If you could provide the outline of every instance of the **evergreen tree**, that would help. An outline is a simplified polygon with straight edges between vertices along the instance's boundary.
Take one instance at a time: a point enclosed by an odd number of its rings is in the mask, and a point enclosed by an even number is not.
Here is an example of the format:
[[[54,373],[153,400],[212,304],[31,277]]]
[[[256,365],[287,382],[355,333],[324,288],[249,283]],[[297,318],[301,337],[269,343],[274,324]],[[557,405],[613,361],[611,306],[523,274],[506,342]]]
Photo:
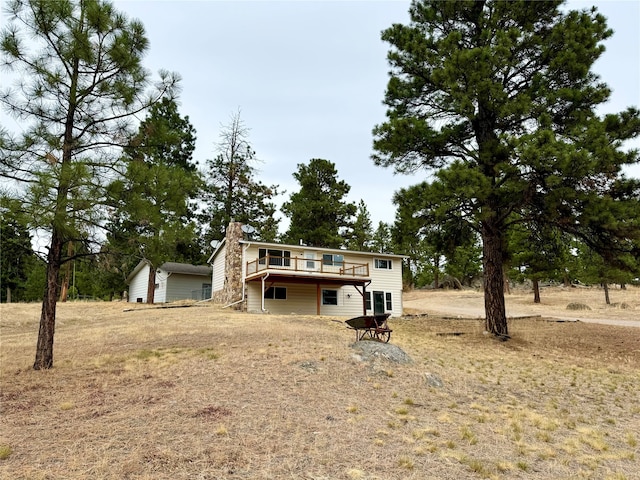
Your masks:
[[[594,110],[609,98],[609,90],[590,69],[605,48],[601,43],[612,34],[598,10],[562,12],[561,1],[518,2],[497,0],[475,1],[424,0],[411,3],[409,25],[395,24],[381,35],[391,46],[388,57],[392,70],[386,93],[387,121],[374,129],[374,160],[378,165],[393,166],[399,172],[410,172],[421,168],[434,169],[443,204],[450,208],[458,202],[468,212],[466,218],[482,237],[486,327],[489,332],[507,339],[508,332],[504,298],[504,263],[507,251],[506,233],[515,221],[547,222],[586,239],[598,250],[615,238],[636,238],[638,223],[630,217],[640,186],[621,175],[621,166],[638,162],[637,152],[621,152],[622,143],[640,133],[640,116],[636,109],[600,118]],[[599,224],[605,228],[599,231],[595,225],[608,218],[601,207],[613,204],[624,214],[619,220]],[[612,256],[631,246],[633,242],[615,242]]]
[[[371,251],[372,245],[372,238],[373,234],[371,220],[369,212],[363,200],[361,200],[357,206],[356,218],[353,224],[351,235],[347,242],[347,249],[357,251]]]
[[[239,112],[233,116],[229,125],[223,127],[218,146],[218,155],[212,160],[207,160],[207,173],[205,177],[205,189],[202,197],[203,209],[199,217],[206,230],[206,240],[221,240],[225,235],[225,231],[231,220],[250,225],[256,229],[255,238],[265,241],[275,241],[278,227],[275,217],[276,207],[272,200],[278,194],[277,185],[266,186],[254,178],[256,171],[253,165],[257,160],[253,149],[249,141],[249,130],[241,119]]]
[[[373,252],[387,253],[391,253],[395,251],[392,244],[393,240],[392,239],[391,228],[386,222],[380,221],[373,235],[371,248]]]
[[[290,218],[290,226],[283,239],[289,243],[296,244],[301,241],[305,244],[317,247],[338,248],[343,246],[353,227],[352,220],[357,210],[356,204],[345,202],[344,198],[349,192],[351,187],[344,181],[337,178],[338,173],[333,163],[323,159],[311,159],[308,164],[298,164],[298,170],[293,175],[300,185],[300,190],[290,195],[290,200],[282,205],[282,210],[285,215]]]
[[[397,206],[395,229],[397,242],[406,245],[401,249],[412,257],[415,274],[423,280],[415,283],[417,287],[425,285],[424,279],[428,279],[428,283],[433,282],[435,289],[440,287],[440,273],[443,272],[455,278],[458,283],[469,283],[478,275],[477,260],[479,256],[477,250],[477,235],[471,222],[467,221],[467,210],[457,202],[449,204],[442,201],[441,184],[437,182],[431,184],[424,182],[408,188],[402,189],[394,195],[393,201]],[[430,274],[425,276],[425,270],[430,270]]]
[[[110,186],[114,209],[109,230],[109,249],[111,253],[120,255],[129,272],[142,258],[151,266],[148,284],[147,303],[154,303],[156,268],[168,260],[198,263],[202,262],[202,253],[197,243],[196,227],[190,207],[199,193],[200,177],[192,157],[195,146],[195,131],[187,118],[180,117],[176,103],[168,98],[152,107],[125,151],[126,171],[121,179],[113,182]]]
[[[7,111],[24,124],[19,137],[2,132],[0,162],[0,175],[20,183],[19,198],[30,219],[29,230],[40,229],[49,232],[46,279],[34,369],[47,369],[53,366],[53,342],[61,265],[71,259],[67,255],[69,242],[85,242],[90,250],[95,250],[95,244],[89,245],[97,228],[105,223],[105,187],[119,161],[113,150],[129,137],[129,127],[135,116],[172,91],[178,80],[173,74],[161,73],[160,81],[147,96],[150,76],[140,63],[148,45],[142,24],[128,19],[104,0],[13,0],[7,5],[10,21],[0,33],[0,52],[3,64],[17,79],[16,88],[3,91],[0,100]]]
[[[30,269],[36,260],[31,244],[32,238],[28,230],[28,224],[20,214],[20,203],[3,196],[0,199],[0,302],[24,301],[26,285]]]
[[[623,285],[632,281],[634,274],[638,275],[638,257],[634,258],[626,258],[625,260],[631,263],[635,262],[636,269],[634,271],[627,268],[620,268],[619,264],[613,265],[607,261],[607,257],[600,254],[591,248],[584,242],[575,240],[574,244],[576,255],[579,259],[578,263],[579,267],[576,273],[578,277],[583,283],[590,284],[599,284],[603,286],[606,304],[611,305],[609,290],[609,285],[613,283],[618,283]]]
[[[534,303],[541,303],[539,281],[546,279],[562,279],[565,271],[570,253],[568,236],[549,224],[540,222],[527,224],[523,223],[515,225],[508,234],[507,240],[509,247],[509,257],[512,262],[512,266],[517,268],[520,275],[531,280],[533,285]]]
[[[441,267],[440,263],[441,255],[428,245],[423,235],[424,222],[417,214],[419,208],[415,202],[420,199],[412,195],[418,188],[402,189],[394,194],[393,202],[396,206],[396,218],[391,230],[394,248],[408,256],[403,269],[403,285],[407,288],[419,288],[434,282],[437,288],[439,283]]]

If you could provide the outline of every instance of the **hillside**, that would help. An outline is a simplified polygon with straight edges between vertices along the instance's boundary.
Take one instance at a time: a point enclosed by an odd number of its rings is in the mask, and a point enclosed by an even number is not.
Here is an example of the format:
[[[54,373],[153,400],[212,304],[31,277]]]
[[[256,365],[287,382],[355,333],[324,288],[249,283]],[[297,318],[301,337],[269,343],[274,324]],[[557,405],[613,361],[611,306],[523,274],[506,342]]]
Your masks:
[[[640,329],[571,322],[549,322],[542,319],[510,320],[512,340],[500,343],[483,334],[481,320],[443,320],[427,315],[391,320],[392,341],[414,359],[410,364],[396,364],[384,360],[362,361],[351,347],[354,337],[341,318],[251,315],[210,307],[151,309],[139,306],[127,313],[120,303],[71,303],[59,305],[54,370],[35,372],[32,368],[39,314],[39,305],[0,305],[0,477],[16,479],[433,479],[487,478],[506,479],[594,478],[601,479],[630,479],[636,476],[640,425]]]

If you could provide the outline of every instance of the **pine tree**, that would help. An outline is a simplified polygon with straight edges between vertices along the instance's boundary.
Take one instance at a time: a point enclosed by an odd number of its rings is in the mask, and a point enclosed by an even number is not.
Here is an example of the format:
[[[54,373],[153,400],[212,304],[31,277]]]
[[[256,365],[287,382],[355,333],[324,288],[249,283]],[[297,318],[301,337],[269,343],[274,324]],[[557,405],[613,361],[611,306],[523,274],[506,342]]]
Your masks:
[[[372,251],[376,252],[385,253],[392,253],[394,250],[392,243],[393,243],[390,225],[382,221],[380,221],[373,235],[372,242]]]
[[[425,270],[431,270],[427,276],[437,289],[440,285],[440,273],[444,272],[462,283],[469,283],[477,274],[477,233],[474,229],[474,225],[466,220],[467,209],[456,201],[453,205],[444,201],[440,182],[435,181],[430,184],[425,182],[400,190],[394,195],[393,202],[397,206],[396,221],[394,227],[396,242],[402,246],[400,250],[410,255],[416,276],[425,279]],[[416,281],[415,286],[423,286],[423,281]]]
[[[178,81],[177,76],[162,72],[160,80],[148,94],[149,76],[141,63],[148,46],[142,23],[128,19],[107,2],[100,0],[13,0],[6,6],[11,20],[0,35],[2,63],[16,80],[16,88],[4,90],[0,96],[0,103],[24,126],[19,137],[2,132],[0,163],[0,175],[18,182],[23,187],[17,194],[30,218],[30,229],[42,229],[49,233],[46,279],[34,369],[47,369],[53,367],[53,342],[61,265],[71,259],[66,255],[68,242],[84,242],[95,250],[95,229],[104,224],[107,214],[104,187],[117,167],[118,157],[113,148],[125,143],[135,116],[166,95],[172,93]]]
[[[195,149],[195,131],[188,118],[180,116],[175,101],[165,99],[152,107],[125,150],[124,162],[126,167],[123,177],[113,182],[109,188],[114,207],[112,219],[109,225],[109,251],[123,259],[129,270],[143,258],[150,266],[147,297],[147,303],[154,303],[156,269],[167,260],[200,263],[202,254],[197,241],[196,226],[190,206],[196,199],[200,189],[201,180],[192,156]]]
[[[272,200],[278,195],[278,185],[267,186],[254,178],[255,174],[256,153],[249,141],[249,130],[241,119],[239,112],[232,116],[230,124],[223,127],[218,146],[218,155],[212,160],[207,160],[207,172],[205,176],[205,188],[202,198],[203,209],[198,217],[205,228],[207,240],[221,240],[225,235],[225,231],[231,220],[250,225],[256,229],[255,238],[265,241],[274,241],[277,233],[278,225],[275,217],[276,207]]]
[[[24,301],[24,292],[29,271],[36,260],[32,247],[32,237],[28,229],[28,223],[20,213],[21,207],[20,203],[2,195],[0,199],[0,302]]]
[[[317,247],[338,248],[342,247],[352,228],[352,221],[357,209],[354,203],[347,202],[344,198],[349,192],[351,187],[344,180],[338,180],[338,173],[333,163],[324,159],[311,159],[308,164],[298,164],[298,170],[293,175],[300,185],[300,190],[290,195],[290,201],[283,203],[282,210],[285,215],[290,218],[290,226],[284,237],[285,241],[294,244],[299,242]]]
[[[357,211],[351,235],[347,242],[347,249],[357,251],[371,251],[372,245],[372,238],[373,234],[370,214],[364,201],[361,199],[357,206]]]
[[[549,222],[565,231],[590,239],[591,244],[601,249],[608,240],[627,237],[631,242],[615,242],[615,248],[631,248],[639,226],[630,213],[637,204],[640,185],[621,176],[621,166],[638,162],[637,152],[622,152],[622,143],[640,133],[640,114],[634,109],[600,118],[595,109],[609,98],[609,90],[590,69],[605,48],[602,44],[612,33],[597,10],[562,12],[561,1],[518,2],[497,0],[475,1],[413,1],[408,25],[395,24],[381,35],[392,46],[387,56],[392,70],[385,97],[388,121],[374,128],[375,163],[394,167],[397,172],[411,172],[422,168],[434,170],[444,206],[465,209],[465,219],[479,231],[482,239],[486,330],[505,339],[508,335],[504,297],[504,263],[507,252],[506,232],[517,221]],[[596,224],[608,218],[591,210],[610,202],[625,215],[617,222],[609,222],[598,232]]]

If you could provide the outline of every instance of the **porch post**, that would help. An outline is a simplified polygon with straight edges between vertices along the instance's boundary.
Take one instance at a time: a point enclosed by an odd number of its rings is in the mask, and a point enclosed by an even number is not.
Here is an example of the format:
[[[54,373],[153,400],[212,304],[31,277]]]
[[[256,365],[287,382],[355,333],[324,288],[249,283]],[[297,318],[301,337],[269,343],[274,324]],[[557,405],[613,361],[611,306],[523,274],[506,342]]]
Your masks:
[[[363,315],[366,315],[366,285],[363,281],[362,288],[362,292],[363,310]]]
[[[320,283],[317,283],[316,285],[317,289],[316,293],[317,301],[317,315],[319,316],[321,313],[321,294]]]

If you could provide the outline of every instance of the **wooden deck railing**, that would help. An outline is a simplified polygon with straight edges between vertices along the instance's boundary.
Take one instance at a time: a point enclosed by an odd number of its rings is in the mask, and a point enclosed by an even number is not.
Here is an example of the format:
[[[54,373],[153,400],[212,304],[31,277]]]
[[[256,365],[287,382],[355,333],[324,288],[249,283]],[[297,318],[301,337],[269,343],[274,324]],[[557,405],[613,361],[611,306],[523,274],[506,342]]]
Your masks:
[[[337,274],[342,276],[355,277],[369,277],[369,266],[367,263],[335,262],[329,264],[321,259],[316,259],[267,255],[258,259],[246,263],[246,275],[248,276],[262,271],[271,270],[283,270],[293,272],[316,272],[326,274]]]

